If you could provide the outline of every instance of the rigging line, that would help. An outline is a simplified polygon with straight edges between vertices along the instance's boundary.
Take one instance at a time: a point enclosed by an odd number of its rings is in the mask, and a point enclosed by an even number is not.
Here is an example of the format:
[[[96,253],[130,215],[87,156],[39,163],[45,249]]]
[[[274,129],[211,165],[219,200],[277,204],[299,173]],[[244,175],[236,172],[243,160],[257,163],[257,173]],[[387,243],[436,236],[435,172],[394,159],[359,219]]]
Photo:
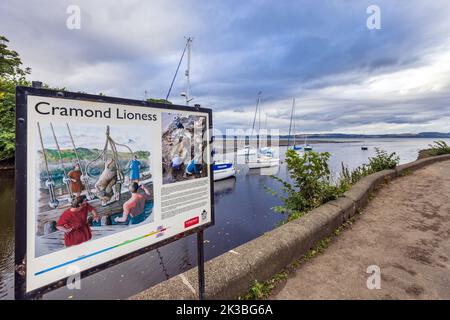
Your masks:
[[[57,148],[58,154],[63,171],[65,176],[66,176],[66,170],[64,164],[62,160],[62,156],[59,144],[57,138],[55,134],[54,128],[51,122],[50,125],[52,133],[55,143],[55,144]]]
[[[293,100],[291,111],[291,115],[289,128],[288,141],[288,147],[290,144],[290,138],[291,132],[292,122],[294,109],[295,99],[294,97]]]
[[[52,180],[50,173],[50,171],[48,165],[47,155],[46,154],[42,137],[41,129],[40,124],[38,121],[37,123],[39,134],[41,146],[43,152],[44,160],[46,168],[47,174],[47,178],[48,180]]]
[[[66,125],[66,126],[68,130],[71,140],[73,147],[74,152],[78,163],[80,167],[80,171],[82,172],[83,175],[83,171],[78,154],[76,146],[74,142],[74,140],[69,126],[67,122]]]
[[[85,184],[85,187],[87,191],[89,198],[93,199],[94,194],[93,196],[91,189],[88,176],[83,172],[83,169],[80,161],[75,143],[69,126],[67,122],[66,125],[70,136],[74,151],[77,161],[78,165],[79,165],[82,176],[82,179]]]
[[[98,160],[100,158],[104,156],[105,150],[107,150],[108,141],[107,139],[104,147],[101,153],[93,160],[89,162],[86,166],[86,174],[92,178],[94,178],[90,173],[90,168],[91,164]]]
[[[53,136],[57,149],[60,161],[60,163],[64,173],[64,183],[65,183],[68,190],[68,193],[71,198],[73,197],[72,191],[69,184],[69,180],[67,175],[66,168],[65,168],[61,152],[59,144],[55,133],[54,128],[51,122],[50,121],[50,125]]]
[[[46,186],[48,188],[50,197],[49,205],[51,208],[55,208],[58,206],[59,202],[57,198],[56,197],[54,189],[54,184],[48,165],[47,155],[46,154],[42,136],[40,124],[41,123],[37,122],[38,130],[42,149],[46,168],[47,173],[47,177]]]
[[[175,73],[171,83],[170,87],[166,96],[166,101],[168,101],[172,88],[180,67],[184,56],[187,48],[188,46],[188,42],[187,42],[184,48],[180,59]]]

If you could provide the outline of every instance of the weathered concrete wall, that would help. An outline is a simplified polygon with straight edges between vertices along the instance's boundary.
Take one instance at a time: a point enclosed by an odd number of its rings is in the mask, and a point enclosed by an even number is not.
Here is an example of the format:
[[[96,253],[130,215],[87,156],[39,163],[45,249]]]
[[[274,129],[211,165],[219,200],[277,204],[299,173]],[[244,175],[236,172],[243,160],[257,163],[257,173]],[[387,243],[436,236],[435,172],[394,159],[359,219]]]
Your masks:
[[[368,203],[370,193],[382,184],[395,178],[409,173],[436,162],[450,160],[450,155],[444,155],[420,160],[399,166],[394,170],[385,170],[366,177],[357,183],[339,199],[323,205],[315,209],[300,219],[287,223],[255,239],[240,246],[205,263],[205,295],[207,299],[234,299],[246,293],[255,280],[262,281],[267,280],[297,259],[301,257],[319,241],[328,236],[346,220],[352,217]],[[197,267],[161,283],[130,298],[135,300],[150,299],[198,299],[197,290],[198,284]]]

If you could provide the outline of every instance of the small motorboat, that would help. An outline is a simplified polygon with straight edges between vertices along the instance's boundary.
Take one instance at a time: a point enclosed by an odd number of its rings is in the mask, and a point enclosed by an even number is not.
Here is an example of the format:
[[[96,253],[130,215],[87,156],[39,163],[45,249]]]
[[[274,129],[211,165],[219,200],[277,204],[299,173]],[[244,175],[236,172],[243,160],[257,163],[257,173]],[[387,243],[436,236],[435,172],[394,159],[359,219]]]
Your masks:
[[[362,147],[361,145],[361,150],[366,151],[368,150],[368,146],[364,145]]]
[[[247,163],[249,169],[263,168],[275,166],[278,166],[280,162],[280,158],[275,158],[263,155],[254,159],[248,160]]]
[[[303,148],[304,151],[312,151],[313,150],[312,146],[311,146],[308,144],[306,144]]]
[[[224,161],[215,161],[213,164],[213,181],[217,181],[229,178],[235,176],[236,172],[236,171],[232,162],[227,160],[222,160]]]

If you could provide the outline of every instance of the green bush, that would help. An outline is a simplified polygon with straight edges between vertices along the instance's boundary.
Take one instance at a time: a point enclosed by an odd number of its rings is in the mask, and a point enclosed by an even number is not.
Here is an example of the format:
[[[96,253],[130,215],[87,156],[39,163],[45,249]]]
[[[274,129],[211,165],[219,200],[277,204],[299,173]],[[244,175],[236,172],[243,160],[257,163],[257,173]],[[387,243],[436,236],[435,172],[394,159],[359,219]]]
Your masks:
[[[399,158],[395,152],[390,154],[383,150],[376,148],[376,156],[369,158],[369,163],[359,166],[351,171],[342,163],[341,175],[340,177],[339,184],[341,189],[349,189],[351,185],[353,185],[364,177],[369,175],[380,171],[389,169],[393,169],[397,166],[399,162]]]
[[[441,141],[434,141],[434,144],[429,146],[431,147],[430,151],[430,155],[434,156],[446,154],[450,154],[450,148],[445,141],[439,140]]]
[[[328,164],[330,156],[329,152],[319,153],[313,151],[304,153],[301,157],[293,150],[288,150],[286,154],[286,162],[290,177],[293,182],[292,184],[284,180],[274,176],[271,177],[282,184],[282,191],[287,196],[281,196],[276,192],[269,188],[266,189],[272,194],[280,198],[283,202],[283,206],[277,206],[273,208],[274,211],[288,214],[287,222],[299,218],[309,211],[329,201],[337,199],[354,184],[364,177],[373,173],[387,169],[393,169],[399,164],[399,157],[394,153],[388,153],[384,150],[376,149],[376,156],[369,158],[369,163],[362,165],[351,171],[342,164],[342,171],[338,180],[333,182]]]
[[[297,154],[294,150],[288,150],[286,154],[286,161],[288,170],[293,184],[287,182],[277,177],[271,176],[282,184],[282,190],[288,196],[279,196],[285,205],[272,208],[277,212],[288,214],[288,221],[300,217],[305,213],[321,205],[326,202],[337,198],[341,193],[338,186],[332,183],[331,175],[328,164],[330,154],[326,152],[322,153],[318,153],[313,151],[306,152],[301,156]],[[268,189],[274,195],[278,194],[272,190]]]
[[[398,165],[400,159],[396,154],[395,152],[389,154],[387,151],[376,148],[376,156],[374,157],[370,157],[369,159],[369,163],[368,165],[370,173],[369,174],[377,172],[384,170],[393,169]]]

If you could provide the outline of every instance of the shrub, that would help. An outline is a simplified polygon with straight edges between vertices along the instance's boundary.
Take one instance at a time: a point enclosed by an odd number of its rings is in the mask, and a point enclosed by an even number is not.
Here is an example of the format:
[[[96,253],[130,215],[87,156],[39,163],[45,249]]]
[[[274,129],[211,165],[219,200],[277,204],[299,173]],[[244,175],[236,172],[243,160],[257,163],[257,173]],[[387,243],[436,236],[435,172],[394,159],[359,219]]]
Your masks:
[[[394,153],[389,153],[376,147],[376,156],[369,158],[369,163],[359,166],[351,171],[342,163],[341,175],[339,182],[340,188],[348,190],[350,186],[354,184],[360,180],[364,177],[369,175],[380,171],[389,169],[393,169],[397,166],[399,162],[399,157]]]
[[[398,164],[400,159],[396,154],[395,152],[389,154],[387,151],[376,148],[376,156],[374,157],[370,157],[369,159],[369,163],[368,165],[370,173],[369,174],[389,169],[394,169]]]
[[[284,206],[277,206],[273,208],[276,212],[289,213],[288,221],[300,217],[305,213],[315,208],[328,201],[336,199],[340,194],[338,186],[332,183],[328,162],[330,154],[326,152],[322,153],[318,153],[313,151],[307,152],[300,156],[293,150],[288,150],[286,154],[286,159],[287,167],[293,184],[274,176],[271,177],[281,183],[283,192],[288,195],[285,197],[278,197],[284,202]],[[268,189],[274,195],[278,194],[272,190]]]
[[[319,153],[313,151],[307,152],[300,156],[293,150],[288,150],[286,154],[286,162],[290,177],[293,182],[292,184],[284,180],[274,176],[271,177],[282,184],[282,191],[288,196],[280,196],[270,188],[266,188],[270,193],[280,198],[283,202],[284,206],[277,206],[273,208],[274,211],[288,214],[287,222],[301,217],[309,211],[329,201],[337,199],[354,184],[364,177],[373,173],[387,169],[393,169],[399,164],[399,157],[394,153],[389,153],[380,149],[376,149],[376,156],[369,158],[369,163],[362,165],[351,171],[342,164],[342,169],[341,174],[338,180],[333,183],[328,163],[330,156],[329,152]]]
[[[429,145],[431,148],[429,154],[430,152],[430,155],[434,156],[446,154],[450,154],[450,148],[445,141],[439,140],[441,141],[434,141],[434,143],[433,145]]]

